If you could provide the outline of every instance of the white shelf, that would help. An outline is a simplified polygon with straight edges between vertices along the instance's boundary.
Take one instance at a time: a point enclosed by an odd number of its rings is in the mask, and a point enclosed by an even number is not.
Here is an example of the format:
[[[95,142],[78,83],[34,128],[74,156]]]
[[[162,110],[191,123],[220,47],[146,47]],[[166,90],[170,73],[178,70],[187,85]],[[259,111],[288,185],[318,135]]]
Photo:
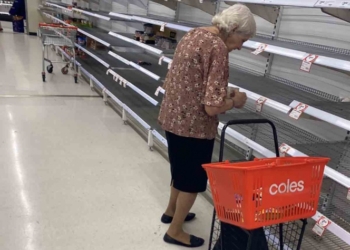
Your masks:
[[[110,69],[107,71],[107,75],[110,74],[114,76],[114,79],[118,79],[116,81],[124,82],[123,83],[124,87],[129,87],[137,93],[147,100],[155,106],[157,106],[159,102],[151,97],[134,85],[123,78],[118,74],[114,71]]]
[[[75,44],[76,48],[77,47],[86,53],[90,56],[92,57],[99,62],[104,66],[107,68],[111,67],[110,66],[107,62],[103,61],[103,60],[92,53],[83,47],[76,43]]]
[[[333,180],[345,187],[349,189],[350,189],[350,178],[327,166],[326,166],[324,174]],[[287,154],[294,157],[302,157],[309,156],[301,152],[294,148],[293,148],[286,144],[284,144],[288,149]]]
[[[172,23],[170,22],[162,21],[146,18],[133,15],[131,18],[131,20],[142,22],[149,23],[156,25],[163,26],[168,28],[186,32],[190,31],[193,27],[189,27],[177,24]]]
[[[111,19],[110,17],[98,14],[83,10],[75,8],[73,8],[71,9],[77,12],[79,12],[86,15],[101,19],[108,21],[112,20]]]
[[[138,65],[133,62],[129,61],[126,59],[111,51],[109,51],[108,54],[127,65],[129,65],[141,72],[147,75],[157,81],[161,78],[161,77],[148,70],[144,68],[139,65]]]
[[[328,230],[333,233],[333,234],[337,236],[342,240],[349,245],[350,245],[350,236],[349,232],[348,232],[341,227],[337,224],[331,220],[330,219],[331,223],[326,230]],[[325,216],[319,212],[317,212],[312,218],[316,221],[318,221],[322,216],[326,217],[328,216]]]
[[[302,62],[304,58],[308,56],[310,54],[309,53],[301,51],[270,45],[266,44],[268,45],[264,52],[266,52],[286,57],[293,58],[299,60]],[[350,61],[347,61],[324,56],[318,56],[318,57],[314,63],[323,66],[330,68],[332,68],[345,71],[350,72]],[[251,40],[246,42],[243,46],[247,48],[255,50],[256,49],[262,44]]]
[[[291,107],[288,106],[278,102],[274,101],[270,99],[266,98],[264,105],[265,107],[265,105],[273,109],[283,113],[286,114],[290,113]],[[259,100],[262,96],[260,95],[245,89],[233,84],[229,83],[229,86],[232,87],[239,88],[241,92],[245,92],[246,93],[248,98],[255,102]],[[157,92],[156,90],[157,95],[160,93],[164,94],[165,92],[165,91],[162,87],[158,87]]]
[[[130,61],[129,61],[126,59],[122,57],[111,51],[110,51],[107,53],[116,59],[122,62],[127,65],[130,65]]]
[[[149,76],[155,80],[158,81],[160,78],[161,77],[148,70],[140,66],[139,65],[134,63],[135,62],[130,62],[130,66],[131,66],[143,73]]]
[[[267,106],[281,112],[285,114],[287,114],[290,112],[291,108],[291,107],[288,106],[273,100],[266,98],[266,102],[265,100],[264,106]],[[248,98],[256,102],[257,101],[262,97],[265,97],[258,94],[245,89],[233,84],[229,83],[229,86],[232,87],[239,88],[241,92],[245,92],[246,93]]]
[[[102,44],[109,48],[111,45],[111,44],[107,42],[102,40],[103,39],[97,38],[98,37],[92,35],[85,31],[80,29],[78,29],[78,33],[79,32],[89,37]]]
[[[109,35],[110,35],[117,38],[122,40],[133,44],[140,47],[157,54],[159,55],[163,54],[163,51],[155,48],[151,46],[147,45],[132,39],[121,35],[111,31],[110,30]]]
[[[117,16],[124,19],[150,23],[166,27],[177,30],[186,32],[194,28],[186,26],[153,19],[136,16],[135,15],[131,16],[110,12],[109,15]],[[296,59],[301,61],[310,54],[304,51],[300,51],[267,44],[267,49],[266,47],[265,52]],[[343,60],[329,57],[325,56],[319,56],[314,63],[322,66],[339,70],[350,72],[350,61]],[[158,54],[164,53],[160,50],[155,48],[136,41],[132,39],[119,35],[113,32],[110,32],[110,35],[112,35],[127,42],[129,42]],[[255,50],[262,44],[253,40],[250,40],[242,45],[246,48]],[[267,1],[259,1],[260,2],[268,2],[272,5],[277,5],[271,2],[282,2],[280,1],[275,1],[271,0]],[[96,15],[96,14],[81,10],[77,9],[83,13],[91,15]],[[307,0],[294,0],[301,3]],[[293,2],[291,1],[283,1],[286,2]]]
[[[349,1],[341,0],[333,0],[329,1],[329,0],[325,1],[319,0],[223,0],[221,1],[230,2],[246,3],[257,4],[265,5],[282,6],[294,6],[299,7],[320,8],[325,8],[323,7],[331,8],[335,8],[350,9],[350,3]]]
[[[348,131],[350,131],[350,121],[342,118],[338,116],[332,114],[313,107],[312,106],[308,106],[303,112],[304,113],[311,116],[326,122],[334,125],[340,128],[342,128]],[[295,108],[301,103],[295,100],[294,100],[289,106],[294,109]]]
[[[71,11],[73,10],[59,5],[47,2],[46,1],[45,5],[55,7],[65,11],[73,12]]]
[[[55,17],[45,12],[42,13],[46,16],[46,17],[51,19],[52,20],[62,24],[66,26],[74,27],[74,26],[67,23],[58,18]]]
[[[266,44],[268,45],[264,52],[266,52],[278,55],[296,59],[301,61],[310,54],[306,52],[270,45]],[[313,63],[327,67],[345,71],[350,72],[350,61],[347,61],[339,59],[323,56],[318,56],[317,60]],[[194,28],[191,27],[175,24],[163,22],[162,21],[134,16],[132,16],[132,20],[151,23],[159,25],[163,25],[170,28],[182,31],[188,31]],[[246,48],[255,50],[262,44],[253,40],[250,40],[242,45]]]

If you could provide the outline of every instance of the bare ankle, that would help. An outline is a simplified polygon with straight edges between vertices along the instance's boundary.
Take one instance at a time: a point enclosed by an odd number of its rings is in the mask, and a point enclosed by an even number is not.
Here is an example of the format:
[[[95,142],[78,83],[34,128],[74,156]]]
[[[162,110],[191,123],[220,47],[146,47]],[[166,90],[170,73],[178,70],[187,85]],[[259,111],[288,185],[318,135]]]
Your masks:
[[[186,233],[182,230],[174,229],[169,228],[167,232],[168,235],[174,238],[176,238]]]
[[[175,213],[175,210],[168,208],[167,208],[165,212],[165,215],[173,217]]]

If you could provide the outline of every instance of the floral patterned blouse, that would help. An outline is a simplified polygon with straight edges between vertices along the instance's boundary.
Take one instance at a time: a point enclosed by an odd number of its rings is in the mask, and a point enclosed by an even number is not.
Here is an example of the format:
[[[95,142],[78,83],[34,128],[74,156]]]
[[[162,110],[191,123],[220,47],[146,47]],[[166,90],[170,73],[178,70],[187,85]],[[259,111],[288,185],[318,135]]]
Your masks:
[[[217,132],[218,120],[218,116],[210,117],[205,110],[205,105],[216,107],[220,107],[224,105],[226,96],[229,76],[228,55],[228,51],[226,46],[220,37],[206,30],[200,28],[196,28],[188,32],[179,43],[176,50],[171,67],[168,73],[163,87],[166,91],[160,110],[159,122],[164,130],[180,136],[204,139],[215,139]]]

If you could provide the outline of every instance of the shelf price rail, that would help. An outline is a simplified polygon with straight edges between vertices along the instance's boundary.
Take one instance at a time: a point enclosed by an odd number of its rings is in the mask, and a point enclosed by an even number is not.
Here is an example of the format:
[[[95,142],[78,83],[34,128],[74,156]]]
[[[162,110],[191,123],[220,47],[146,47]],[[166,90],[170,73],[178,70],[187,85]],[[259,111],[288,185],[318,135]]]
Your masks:
[[[332,114],[313,107],[308,105],[305,106],[307,106],[305,110],[302,112],[304,113],[311,116],[323,121],[324,121],[335,126],[345,129],[346,131],[350,131],[350,121],[340,117]],[[289,106],[294,109],[301,105],[302,103],[296,100],[294,100]]]

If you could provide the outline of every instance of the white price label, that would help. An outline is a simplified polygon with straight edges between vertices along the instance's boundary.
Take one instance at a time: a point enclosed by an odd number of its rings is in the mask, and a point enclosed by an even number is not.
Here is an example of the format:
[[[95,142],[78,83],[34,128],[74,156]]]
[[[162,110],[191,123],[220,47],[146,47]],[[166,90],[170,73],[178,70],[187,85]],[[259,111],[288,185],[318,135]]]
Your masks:
[[[302,112],[295,110],[293,110],[290,114],[289,116],[294,119],[298,120],[302,114]]]
[[[155,96],[158,96],[162,88],[160,87],[158,87],[155,93]]]
[[[172,65],[172,62],[169,62],[168,67],[168,69],[170,69]]]
[[[263,107],[263,106],[267,100],[268,99],[264,97],[260,97],[256,102],[256,112],[261,112]]]
[[[163,32],[165,31],[166,22],[165,24],[164,22],[161,26],[160,31]]]
[[[119,81],[120,76],[118,75],[114,75],[113,79],[117,82]]]
[[[302,62],[302,64],[300,68],[300,70],[307,72],[310,72],[311,70],[312,65],[317,59],[318,57],[319,56],[310,54],[304,58]]]
[[[331,221],[327,218],[325,216],[321,216],[317,222],[316,223],[312,230],[313,230],[317,235],[322,236],[327,228],[331,223]]]
[[[124,89],[125,88],[127,87],[127,83],[128,83],[126,79],[123,79],[122,81]]]
[[[162,65],[162,63],[165,57],[163,56],[161,57],[160,57],[159,61],[159,65]]]
[[[318,235],[321,236],[323,235],[326,229],[317,224],[316,223],[312,230],[314,232]]]
[[[350,7],[350,1],[345,1],[341,3],[341,7],[345,7],[346,8]]]
[[[335,3],[335,1],[333,0],[321,0],[317,2],[316,6],[319,7],[332,7]]]
[[[252,52],[252,54],[257,55],[265,51],[268,45],[266,44],[260,44],[256,50]]]
[[[289,145],[283,143],[280,147],[279,149],[281,157],[285,157],[286,153],[290,150],[290,146],[287,146]]]
[[[296,108],[292,110],[292,112],[288,115],[292,118],[298,120],[303,113],[308,107],[308,105],[301,103],[296,107]]]

